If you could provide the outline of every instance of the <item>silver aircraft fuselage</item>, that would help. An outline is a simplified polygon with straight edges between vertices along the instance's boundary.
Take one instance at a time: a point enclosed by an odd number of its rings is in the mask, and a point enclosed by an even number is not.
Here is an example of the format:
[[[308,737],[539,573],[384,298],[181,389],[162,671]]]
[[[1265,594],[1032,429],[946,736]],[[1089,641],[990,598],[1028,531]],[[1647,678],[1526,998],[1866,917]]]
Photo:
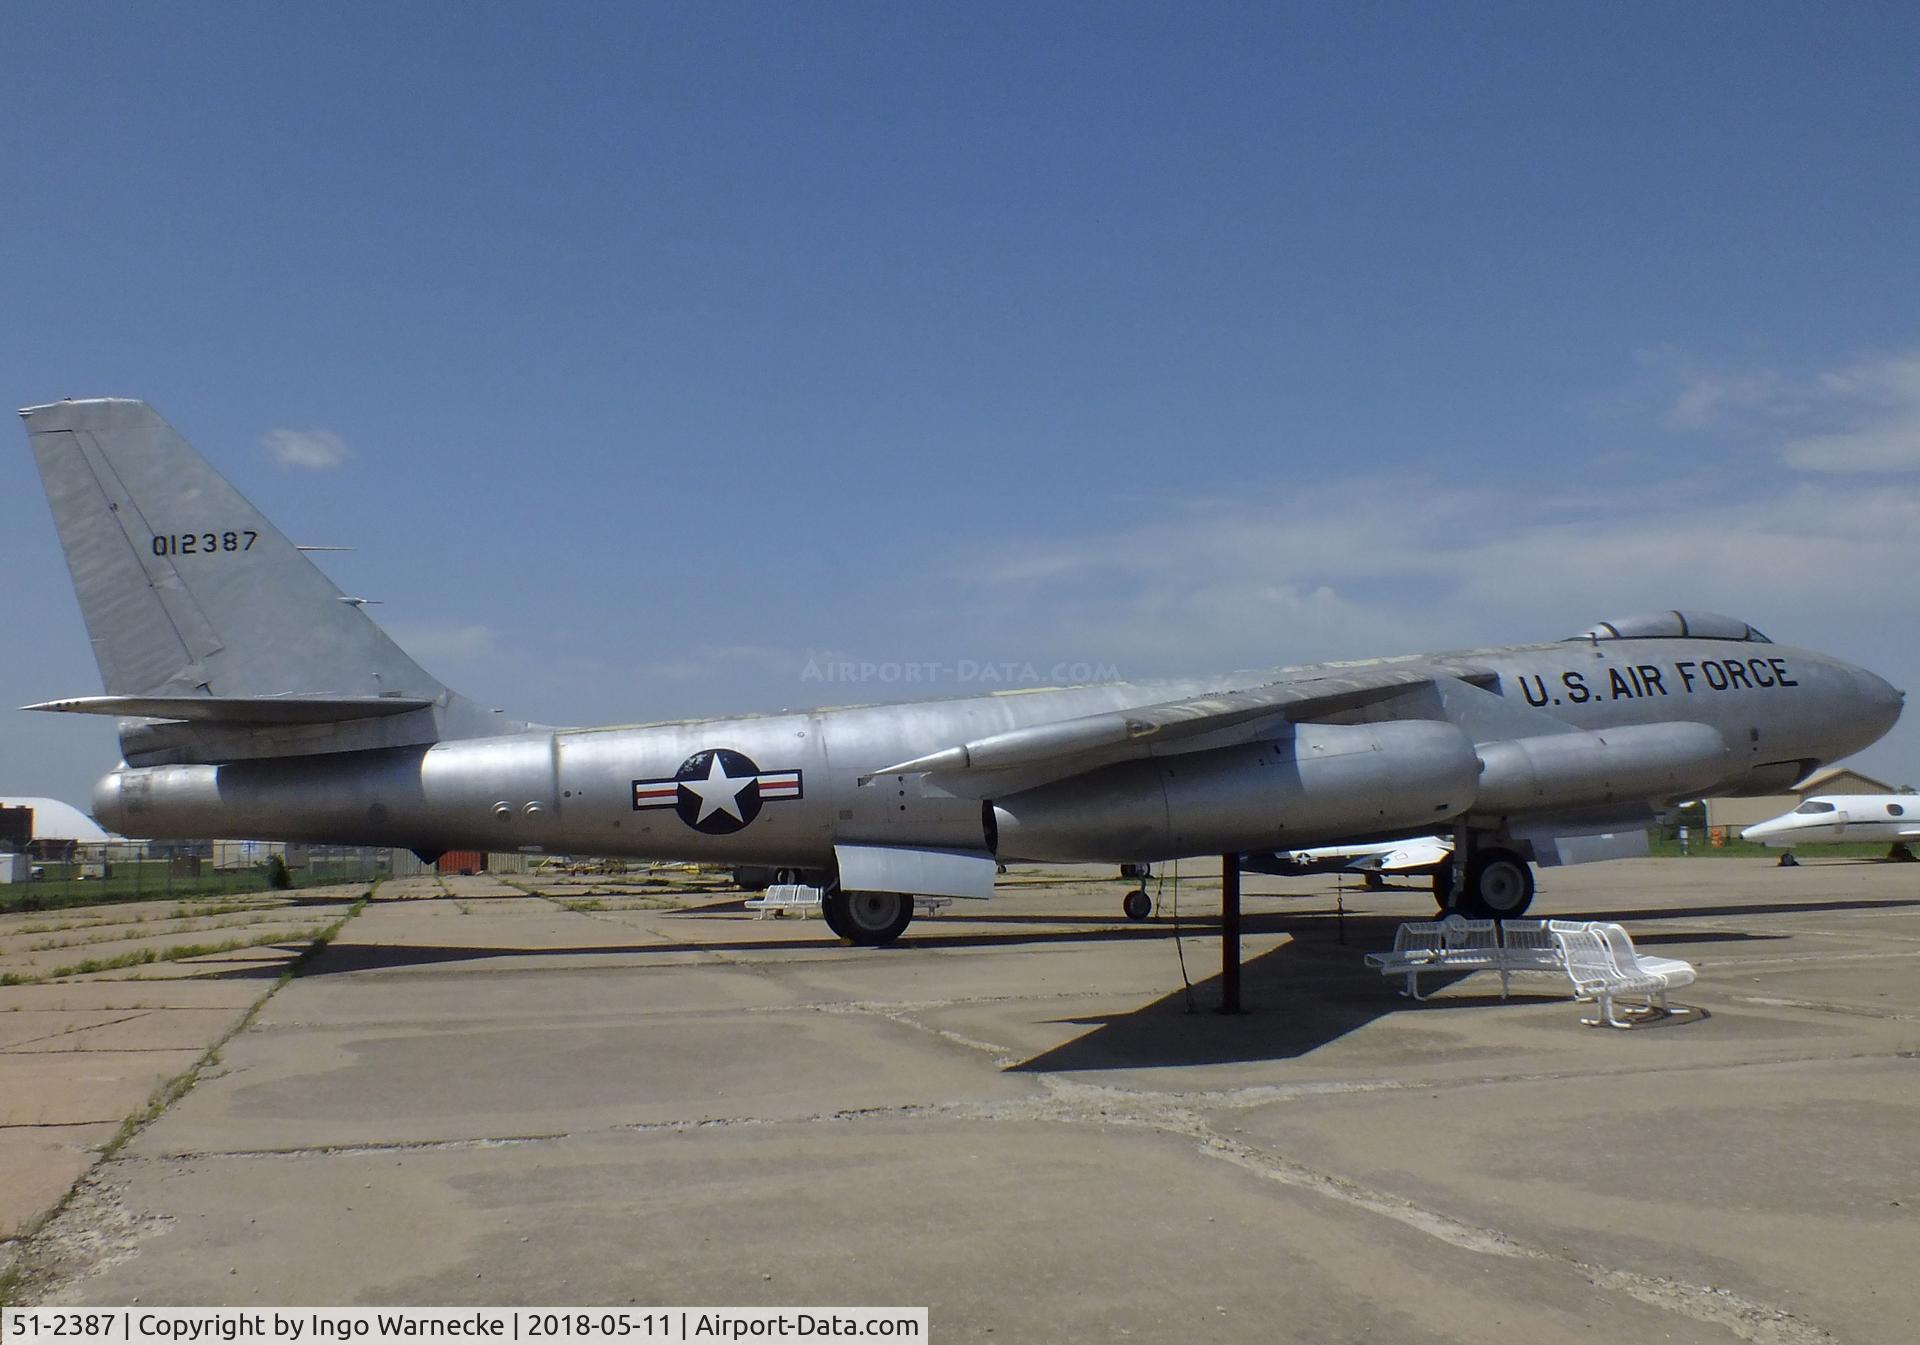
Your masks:
[[[1020,860],[1154,861],[1182,855],[1329,844],[1467,819],[1493,829],[1534,814],[1584,813],[1651,798],[1772,791],[1877,739],[1898,717],[1901,695],[1876,675],[1826,655],[1783,646],[1682,639],[1575,640],[1456,654],[1293,668],[1228,681],[1133,683],[1003,693],[969,698],[610,728],[540,731],[365,752],[119,769],[96,790],[96,816],[124,834],[191,837],[221,834],[406,846],[418,849],[538,850],[819,868],[831,866],[836,843],[986,849]],[[935,746],[1214,692],[1225,686],[1322,678],[1371,666],[1450,677],[1479,675],[1493,694],[1584,731],[1644,729],[1642,741],[1601,745],[1569,735],[1559,740],[1588,751],[1562,768],[1509,754],[1444,719],[1372,719],[1361,709],[1341,723],[1293,725],[1276,759],[1270,738],[1104,766],[1066,782],[1025,788],[1016,774],[991,795],[958,794],[918,774],[862,778]]]

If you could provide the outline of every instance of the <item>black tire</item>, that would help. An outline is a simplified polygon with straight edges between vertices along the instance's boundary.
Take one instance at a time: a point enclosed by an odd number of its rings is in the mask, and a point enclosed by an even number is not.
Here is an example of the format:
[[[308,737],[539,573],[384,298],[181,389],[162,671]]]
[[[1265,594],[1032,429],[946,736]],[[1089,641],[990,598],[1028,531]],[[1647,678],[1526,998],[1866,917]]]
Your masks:
[[[914,916],[913,898],[906,894],[875,892],[846,892],[836,889],[823,897],[823,916],[837,935],[859,946],[877,947],[893,942],[904,932]]]
[[[1440,914],[1445,915],[1451,908],[1452,889],[1454,866],[1450,860],[1432,874],[1432,889]]]
[[[823,893],[821,908],[822,917],[836,937],[850,940],[852,935],[844,917],[842,905],[838,899],[840,894],[837,888]]]
[[[1456,909],[1469,917],[1501,919],[1517,918],[1523,915],[1531,904],[1535,889],[1531,868],[1520,855],[1510,850],[1495,847],[1477,851],[1468,862],[1463,886]]]
[[[1142,889],[1137,889],[1127,893],[1123,899],[1123,911],[1127,919],[1134,921],[1144,921],[1152,914],[1153,904],[1147,892]]]

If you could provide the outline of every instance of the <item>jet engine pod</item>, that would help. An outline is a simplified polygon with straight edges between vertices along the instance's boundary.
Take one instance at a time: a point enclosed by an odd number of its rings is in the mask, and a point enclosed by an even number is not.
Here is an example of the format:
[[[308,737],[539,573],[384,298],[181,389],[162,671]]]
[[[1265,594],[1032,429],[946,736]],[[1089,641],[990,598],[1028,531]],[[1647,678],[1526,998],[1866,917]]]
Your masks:
[[[1180,856],[1314,845],[1336,838],[1427,829],[1464,811],[1474,800],[1479,762],[1469,741],[1450,724],[1427,721],[1396,721],[1361,725],[1301,724],[1280,738],[1219,749],[1120,763],[992,802],[1001,857],[1040,861],[1148,862]]]
[[[1616,802],[1648,802],[1701,793],[1735,773],[1728,747],[1718,729],[1696,722],[1670,722],[1521,738],[1481,744],[1477,750],[1484,765],[1475,814],[1498,814]]]

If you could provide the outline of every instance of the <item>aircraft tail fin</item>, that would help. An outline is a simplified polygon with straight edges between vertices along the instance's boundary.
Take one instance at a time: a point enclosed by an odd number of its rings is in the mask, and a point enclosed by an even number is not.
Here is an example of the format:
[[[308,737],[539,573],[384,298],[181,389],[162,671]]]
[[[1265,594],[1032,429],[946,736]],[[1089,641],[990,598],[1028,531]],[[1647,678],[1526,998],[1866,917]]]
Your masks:
[[[22,411],[104,684],[110,698],[339,698],[341,719],[363,718],[350,708],[371,698],[431,703],[436,726],[449,709],[474,710],[414,662],[349,598],[146,403],[132,399],[71,400]],[[501,732],[508,726],[488,715],[461,727],[465,733]]]

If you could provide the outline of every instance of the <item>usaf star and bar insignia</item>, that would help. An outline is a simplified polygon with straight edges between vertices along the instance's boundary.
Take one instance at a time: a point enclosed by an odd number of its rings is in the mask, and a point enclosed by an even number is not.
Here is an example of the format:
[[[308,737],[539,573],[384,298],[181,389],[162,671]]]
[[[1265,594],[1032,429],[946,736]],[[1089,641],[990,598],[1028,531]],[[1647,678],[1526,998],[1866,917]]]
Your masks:
[[[672,778],[633,781],[633,810],[673,808],[684,823],[703,834],[722,835],[739,831],[754,821],[765,803],[802,797],[802,771],[762,771],[752,759],[732,749],[717,748],[699,751],[684,761]]]

